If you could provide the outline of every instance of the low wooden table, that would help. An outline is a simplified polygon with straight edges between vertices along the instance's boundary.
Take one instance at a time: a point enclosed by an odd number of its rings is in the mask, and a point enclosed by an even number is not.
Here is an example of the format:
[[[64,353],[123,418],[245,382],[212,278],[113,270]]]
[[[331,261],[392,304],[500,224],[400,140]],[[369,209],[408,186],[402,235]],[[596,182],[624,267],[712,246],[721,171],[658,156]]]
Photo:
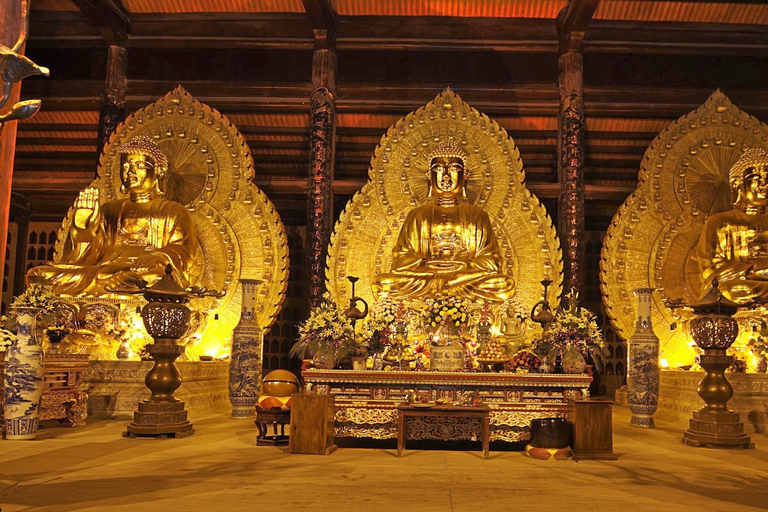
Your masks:
[[[397,406],[398,416],[398,458],[404,450],[407,438],[418,439],[452,440],[471,439],[476,436],[478,429],[481,436],[483,450],[485,458],[489,459],[490,419],[490,409],[487,405],[471,406],[437,405],[430,407],[420,407],[404,403]],[[415,418],[410,423],[407,418]],[[411,430],[406,429],[410,424]]]

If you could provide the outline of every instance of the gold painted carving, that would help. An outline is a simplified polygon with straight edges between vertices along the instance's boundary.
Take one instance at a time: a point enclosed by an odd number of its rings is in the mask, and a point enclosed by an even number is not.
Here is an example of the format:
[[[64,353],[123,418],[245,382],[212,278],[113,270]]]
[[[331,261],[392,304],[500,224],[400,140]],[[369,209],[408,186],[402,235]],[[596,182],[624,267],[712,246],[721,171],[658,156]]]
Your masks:
[[[199,310],[207,313],[207,324],[202,329],[202,339],[193,350],[198,354],[207,353],[216,356],[229,352],[232,330],[239,320],[242,299],[237,279],[257,279],[263,282],[259,288],[258,323],[265,330],[271,326],[284,300],[288,274],[288,247],[284,227],[271,201],[250,181],[254,173],[254,163],[249,149],[242,135],[232,123],[216,110],[196,100],[180,86],[159,100],[133,113],[112,134],[100,158],[98,177],[90,186],[98,189],[101,203],[125,197],[120,188],[118,147],[137,135],[151,136],[168,157],[169,168],[165,182],[165,197],[185,205],[190,212],[197,234],[204,264],[197,265],[203,270],[193,278],[192,284],[227,292],[222,299],[207,298],[196,301]],[[64,241],[72,221],[73,209],[69,210],[59,233],[54,261],[60,261]]]
[[[717,89],[702,106],[672,123],[656,137],[646,152],[641,164],[638,188],[625,202],[614,217],[604,242],[601,260],[601,286],[607,313],[622,337],[627,340],[635,328],[635,302],[632,295],[633,289],[651,287],[660,290],[653,296],[652,311],[654,329],[661,341],[662,356],[672,363],[688,364],[693,360],[683,325],[687,317],[679,310],[674,313],[662,303],[666,298],[682,298],[684,303],[692,303],[701,296],[702,284],[695,252],[707,216],[733,208],[727,174],[744,150],[768,145],[768,126],[738,108],[721,92]],[[673,322],[679,324],[676,330],[669,329]]]
[[[508,273],[516,285],[516,295],[523,303],[532,305],[541,298],[541,280],[546,277],[555,281],[552,297],[559,297],[562,285],[562,255],[560,244],[550,218],[538,199],[525,186],[523,165],[514,142],[497,123],[468,105],[450,89],[446,89],[430,103],[398,121],[382,138],[372,157],[368,182],[357,192],[341,214],[331,238],[326,273],[327,288],[338,303],[347,303],[350,291],[345,276],[350,275],[358,276],[357,294],[370,303],[374,298],[372,283],[374,276],[389,272],[392,267],[392,252],[408,212],[426,201],[428,190],[428,156],[439,143],[453,138],[468,156],[465,167],[468,172],[467,194],[469,203],[483,207],[488,214]]]

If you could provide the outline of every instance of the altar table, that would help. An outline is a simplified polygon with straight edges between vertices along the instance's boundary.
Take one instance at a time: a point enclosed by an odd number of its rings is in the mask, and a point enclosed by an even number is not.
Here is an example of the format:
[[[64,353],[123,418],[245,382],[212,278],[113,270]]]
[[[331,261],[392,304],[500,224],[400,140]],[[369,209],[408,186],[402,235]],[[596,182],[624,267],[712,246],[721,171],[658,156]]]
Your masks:
[[[433,407],[421,407],[405,403],[398,406],[398,457],[400,457],[410,433],[416,439],[455,440],[467,439],[471,440],[479,433],[485,458],[489,459],[489,418],[490,408],[486,405],[473,406],[437,405]],[[414,418],[414,428],[408,429],[408,418]]]
[[[530,436],[530,421],[535,418],[568,416],[567,400],[588,398],[592,378],[586,374],[538,374],[455,372],[369,371],[328,370],[311,369],[301,372],[307,392],[335,395],[335,436],[340,437],[393,439],[397,437],[398,405],[406,401],[409,390],[415,390],[418,400],[460,402],[470,394],[478,395],[490,409],[490,439],[512,442],[526,441]]]

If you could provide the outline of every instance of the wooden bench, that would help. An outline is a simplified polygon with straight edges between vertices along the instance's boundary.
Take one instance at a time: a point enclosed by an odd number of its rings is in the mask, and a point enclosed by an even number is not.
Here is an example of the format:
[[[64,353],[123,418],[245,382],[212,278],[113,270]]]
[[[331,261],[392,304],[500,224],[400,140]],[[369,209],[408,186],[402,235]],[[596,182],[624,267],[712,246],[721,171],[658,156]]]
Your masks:
[[[471,406],[437,405],[430,407],[420,407],[405,403],[398,406],[398,457],[402,455],[408,438],[417,439],[452,440],[472,439],[480,433],[485,459],[489,458],[490,418],[490,409],[487,405]]]

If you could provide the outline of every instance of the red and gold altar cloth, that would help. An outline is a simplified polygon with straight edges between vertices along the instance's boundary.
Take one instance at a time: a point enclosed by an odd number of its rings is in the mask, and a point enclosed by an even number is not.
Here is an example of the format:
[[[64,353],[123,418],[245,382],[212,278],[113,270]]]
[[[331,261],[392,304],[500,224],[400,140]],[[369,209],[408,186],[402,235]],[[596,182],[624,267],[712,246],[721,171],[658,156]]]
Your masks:
[[[567,400],[587,398],[592,377],[586,374],[539,374],[388,371],[310,370],[301,372],[306,390],[315,393],[331,393],[336,396],[335,435],[339,437],[354,437],[384,439],[397,438],[397,406],[404,401],[412,389],[420,400],[458,402],[473,393],[491,408],[490,420],[491,439],[515,442],[528,440],[531,419],[567,416]]]

